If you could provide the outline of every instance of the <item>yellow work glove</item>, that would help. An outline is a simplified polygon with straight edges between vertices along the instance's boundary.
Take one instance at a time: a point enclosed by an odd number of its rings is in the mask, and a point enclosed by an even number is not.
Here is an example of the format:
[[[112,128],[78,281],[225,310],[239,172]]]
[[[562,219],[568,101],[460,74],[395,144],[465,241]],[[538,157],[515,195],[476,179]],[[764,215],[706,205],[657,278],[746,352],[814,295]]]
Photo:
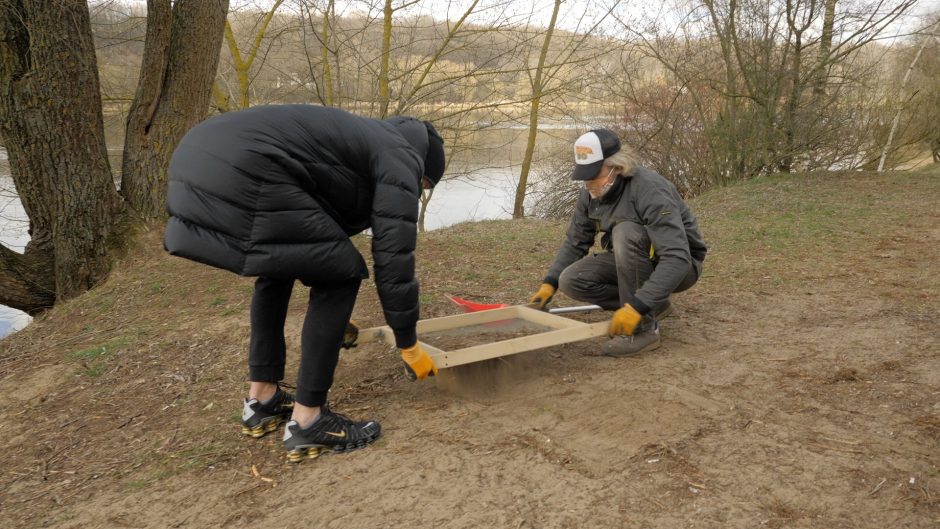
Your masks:
[[[343,348],[350,349],[357,346],[357,342],[359,334],[359,328],[351,319],[347,324],[344,334],[341,346]]]
[[[552,285],[548,283],[542,283],[538,291],[530,298],[529,302],[533,304],[538,304],[536,308],[542,311],[550,301],[557,289]]]
[[[623,307],[614,312],[610,323],[609,332],[609,336],[612,337],[619,335],[633,335],[634,331],[642,319],[642,315],[638,312],[629,304],[625,304]]]
[[[404,361],[408,378],[413,381],[427,378],[429,376],[433,376],[437,374],[438,370],[433,361],[424,349],[420,346],[420,342],[409,348],[404,348],[400,350],[401,356]]]

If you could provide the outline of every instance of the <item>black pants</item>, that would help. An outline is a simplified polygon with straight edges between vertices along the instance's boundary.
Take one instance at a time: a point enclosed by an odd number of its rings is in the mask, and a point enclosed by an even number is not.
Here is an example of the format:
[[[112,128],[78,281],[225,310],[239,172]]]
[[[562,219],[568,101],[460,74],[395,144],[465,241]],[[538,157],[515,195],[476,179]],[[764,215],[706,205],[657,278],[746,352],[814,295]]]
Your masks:
[[[356,279],[341,282],[311,283],[309,300],[301,337],[301,358],[296,387],[296,401],[304,406],[316,407],[324,404],[332,384],[345,329],[353,310],[361,280]],[[255,382],[280,382],[284,377],[286,353],[284,327],[290,298],[295,281],[260,277],[256,280],[251,309],[251,337],[249,355],[249,380]]]

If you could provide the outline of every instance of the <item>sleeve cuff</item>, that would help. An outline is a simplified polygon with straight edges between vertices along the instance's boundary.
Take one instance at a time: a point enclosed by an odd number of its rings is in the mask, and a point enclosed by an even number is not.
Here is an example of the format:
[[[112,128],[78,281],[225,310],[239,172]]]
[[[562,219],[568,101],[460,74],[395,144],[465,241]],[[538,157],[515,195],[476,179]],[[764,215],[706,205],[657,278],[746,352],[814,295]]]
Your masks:
[[[408,348],[413,346],[418,342],[416,331],[413,327],[410,331],[405,331],[393,330],[397,347],[400,349]]]
[[[644,315],[648,314],[651,310],[651,308],[637,298],[634,297],[629,303],[639,314]]]
[[[557,290],[559,284],[558,279],[554,277],[547,276],[543,279],[543,283],[545,283],[549,284],[554,288]]]

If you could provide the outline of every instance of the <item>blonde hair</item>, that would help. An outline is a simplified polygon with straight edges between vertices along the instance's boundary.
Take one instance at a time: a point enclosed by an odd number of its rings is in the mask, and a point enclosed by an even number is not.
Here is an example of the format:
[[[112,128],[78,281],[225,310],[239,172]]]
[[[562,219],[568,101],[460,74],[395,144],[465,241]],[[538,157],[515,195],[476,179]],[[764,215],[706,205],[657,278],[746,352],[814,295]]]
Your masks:
[[[619,151],[604,159],[603,164],[604,166],[621,168],[620,174],[625,175],[630,174],[636,165],[636,159],[632,150],[623,145]]]

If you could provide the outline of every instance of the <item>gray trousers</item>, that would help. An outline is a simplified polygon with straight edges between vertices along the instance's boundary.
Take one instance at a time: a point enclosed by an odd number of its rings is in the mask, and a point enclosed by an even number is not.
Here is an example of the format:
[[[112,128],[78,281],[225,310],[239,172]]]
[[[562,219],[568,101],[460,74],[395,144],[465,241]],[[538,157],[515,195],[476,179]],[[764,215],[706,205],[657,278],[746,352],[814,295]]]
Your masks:
[[[607,310],[615,310],[627,303],[649,278],[654,270],[655,264],[650,258],[651,243],[646,228],[639,224],[631,222],[621,222],[616,224],[611,234],[612,251],[590,254],[564,269],[559,278],[559,290],[573,299],[598,305]],[[693,266],[673,292],[680,292],[688,289],[696,282],[702,271],[702,263],[693,259]],[[656,313],[668,304],[668,297],[651,306],[652,312]],[[651,324],[650,318],[644,318],[643,328]]]

